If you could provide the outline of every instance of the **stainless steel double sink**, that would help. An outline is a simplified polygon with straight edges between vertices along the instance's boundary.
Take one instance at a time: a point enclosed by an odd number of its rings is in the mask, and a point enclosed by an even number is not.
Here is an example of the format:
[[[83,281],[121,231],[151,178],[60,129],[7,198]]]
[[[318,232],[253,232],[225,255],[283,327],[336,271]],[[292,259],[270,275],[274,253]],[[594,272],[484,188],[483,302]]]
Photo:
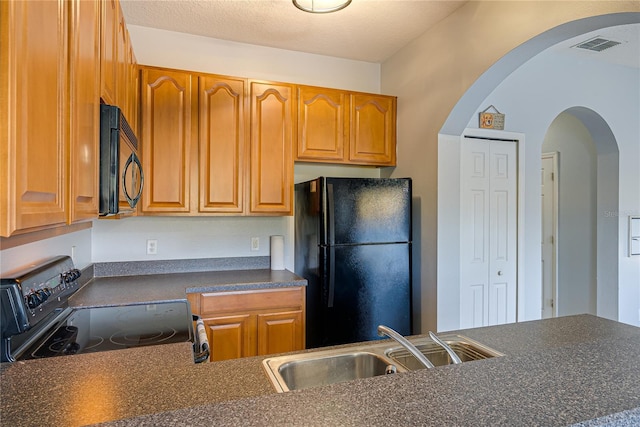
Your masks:
[[[342,347],[268,358],[263,360],[263,366],[275,389],[279,392],[302,389],[399,372],[405,372],[425,368],[422,364],[406,350],[393,341],[386,340],[379,342],[369,342],[356,346]],[[503,356],[503,354],[463,335],[439,335],[458,356],[464,364],[464,362]],[[428,337],[410,340],[436,367],[451,364],[451,359],[448,353]]]

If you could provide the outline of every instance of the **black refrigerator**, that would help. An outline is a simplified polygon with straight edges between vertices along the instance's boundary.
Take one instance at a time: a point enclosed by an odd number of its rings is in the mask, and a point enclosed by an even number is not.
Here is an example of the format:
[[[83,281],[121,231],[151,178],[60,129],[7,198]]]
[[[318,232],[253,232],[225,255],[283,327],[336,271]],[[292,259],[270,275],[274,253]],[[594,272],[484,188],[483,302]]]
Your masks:
[[[377,326],[383,323],[403,335],[412,334],[411,293],[411,212],[412,186],[410,178],[320,178],[295,185],[295,273],[308,281],[306,300],[306,346],[310,348],[378,339]]]

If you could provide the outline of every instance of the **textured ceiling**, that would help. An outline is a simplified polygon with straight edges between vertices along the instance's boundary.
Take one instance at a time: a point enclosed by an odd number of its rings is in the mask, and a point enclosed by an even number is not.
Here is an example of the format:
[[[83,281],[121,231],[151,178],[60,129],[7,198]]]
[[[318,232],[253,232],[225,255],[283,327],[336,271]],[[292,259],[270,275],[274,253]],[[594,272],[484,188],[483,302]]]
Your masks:
[[[120,0],[127,24],[161,29],[251,44],[377,63],[383,62],[404,46],[467,2],[451,0],[355,0],[346,8],[338,12],[326,14],[310,14],[297,9],[290,0]],[[621,65],[640,68],[640,24],[603,29],[588,36],[600,36],[620,41],[620,45],[596,54],[570,48],[579,38],[555,46],[555,52]]]
[[[377,63],[381,63],[433,25],[467,2],[450,0],[354,0],[346,9],[330,14],[310,14],[297,9],[289,0],[120,0],[127,24],[149,27],[251,44]]]

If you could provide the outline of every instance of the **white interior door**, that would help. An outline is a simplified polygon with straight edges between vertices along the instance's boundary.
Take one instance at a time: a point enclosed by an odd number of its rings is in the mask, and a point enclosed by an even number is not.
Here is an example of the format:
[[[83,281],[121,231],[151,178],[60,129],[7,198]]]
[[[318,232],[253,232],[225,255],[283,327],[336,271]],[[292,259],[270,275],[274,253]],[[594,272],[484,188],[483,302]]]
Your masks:
[[[461,265],[460,324],[462,328],[492,325],[516,321],[517,289],[517,146],[515,141],[505,141],[469,138],[464,138],[461,153],[462,158],[461,179]]]
[[[557,211],[557,153],[544,153],[542,156],[541,179],[542,232],[541,239],[542,278],[543,282],[542,309],[542,318],[557,317]]]

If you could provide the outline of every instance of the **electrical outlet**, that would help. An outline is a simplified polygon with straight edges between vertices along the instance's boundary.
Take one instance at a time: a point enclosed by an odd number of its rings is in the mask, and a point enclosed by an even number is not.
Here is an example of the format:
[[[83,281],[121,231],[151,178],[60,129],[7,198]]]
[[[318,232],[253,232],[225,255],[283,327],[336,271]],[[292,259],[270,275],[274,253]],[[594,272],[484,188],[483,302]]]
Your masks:
[[[158,254],[157,253],[158,247],[158,243],[157,239],[148,239],[147,242],[147,251],[146,249],[147,254],[152,255]]]
[[[251,240],[251,251],[258,251],[259,249],[259,237],[252,237]]]

